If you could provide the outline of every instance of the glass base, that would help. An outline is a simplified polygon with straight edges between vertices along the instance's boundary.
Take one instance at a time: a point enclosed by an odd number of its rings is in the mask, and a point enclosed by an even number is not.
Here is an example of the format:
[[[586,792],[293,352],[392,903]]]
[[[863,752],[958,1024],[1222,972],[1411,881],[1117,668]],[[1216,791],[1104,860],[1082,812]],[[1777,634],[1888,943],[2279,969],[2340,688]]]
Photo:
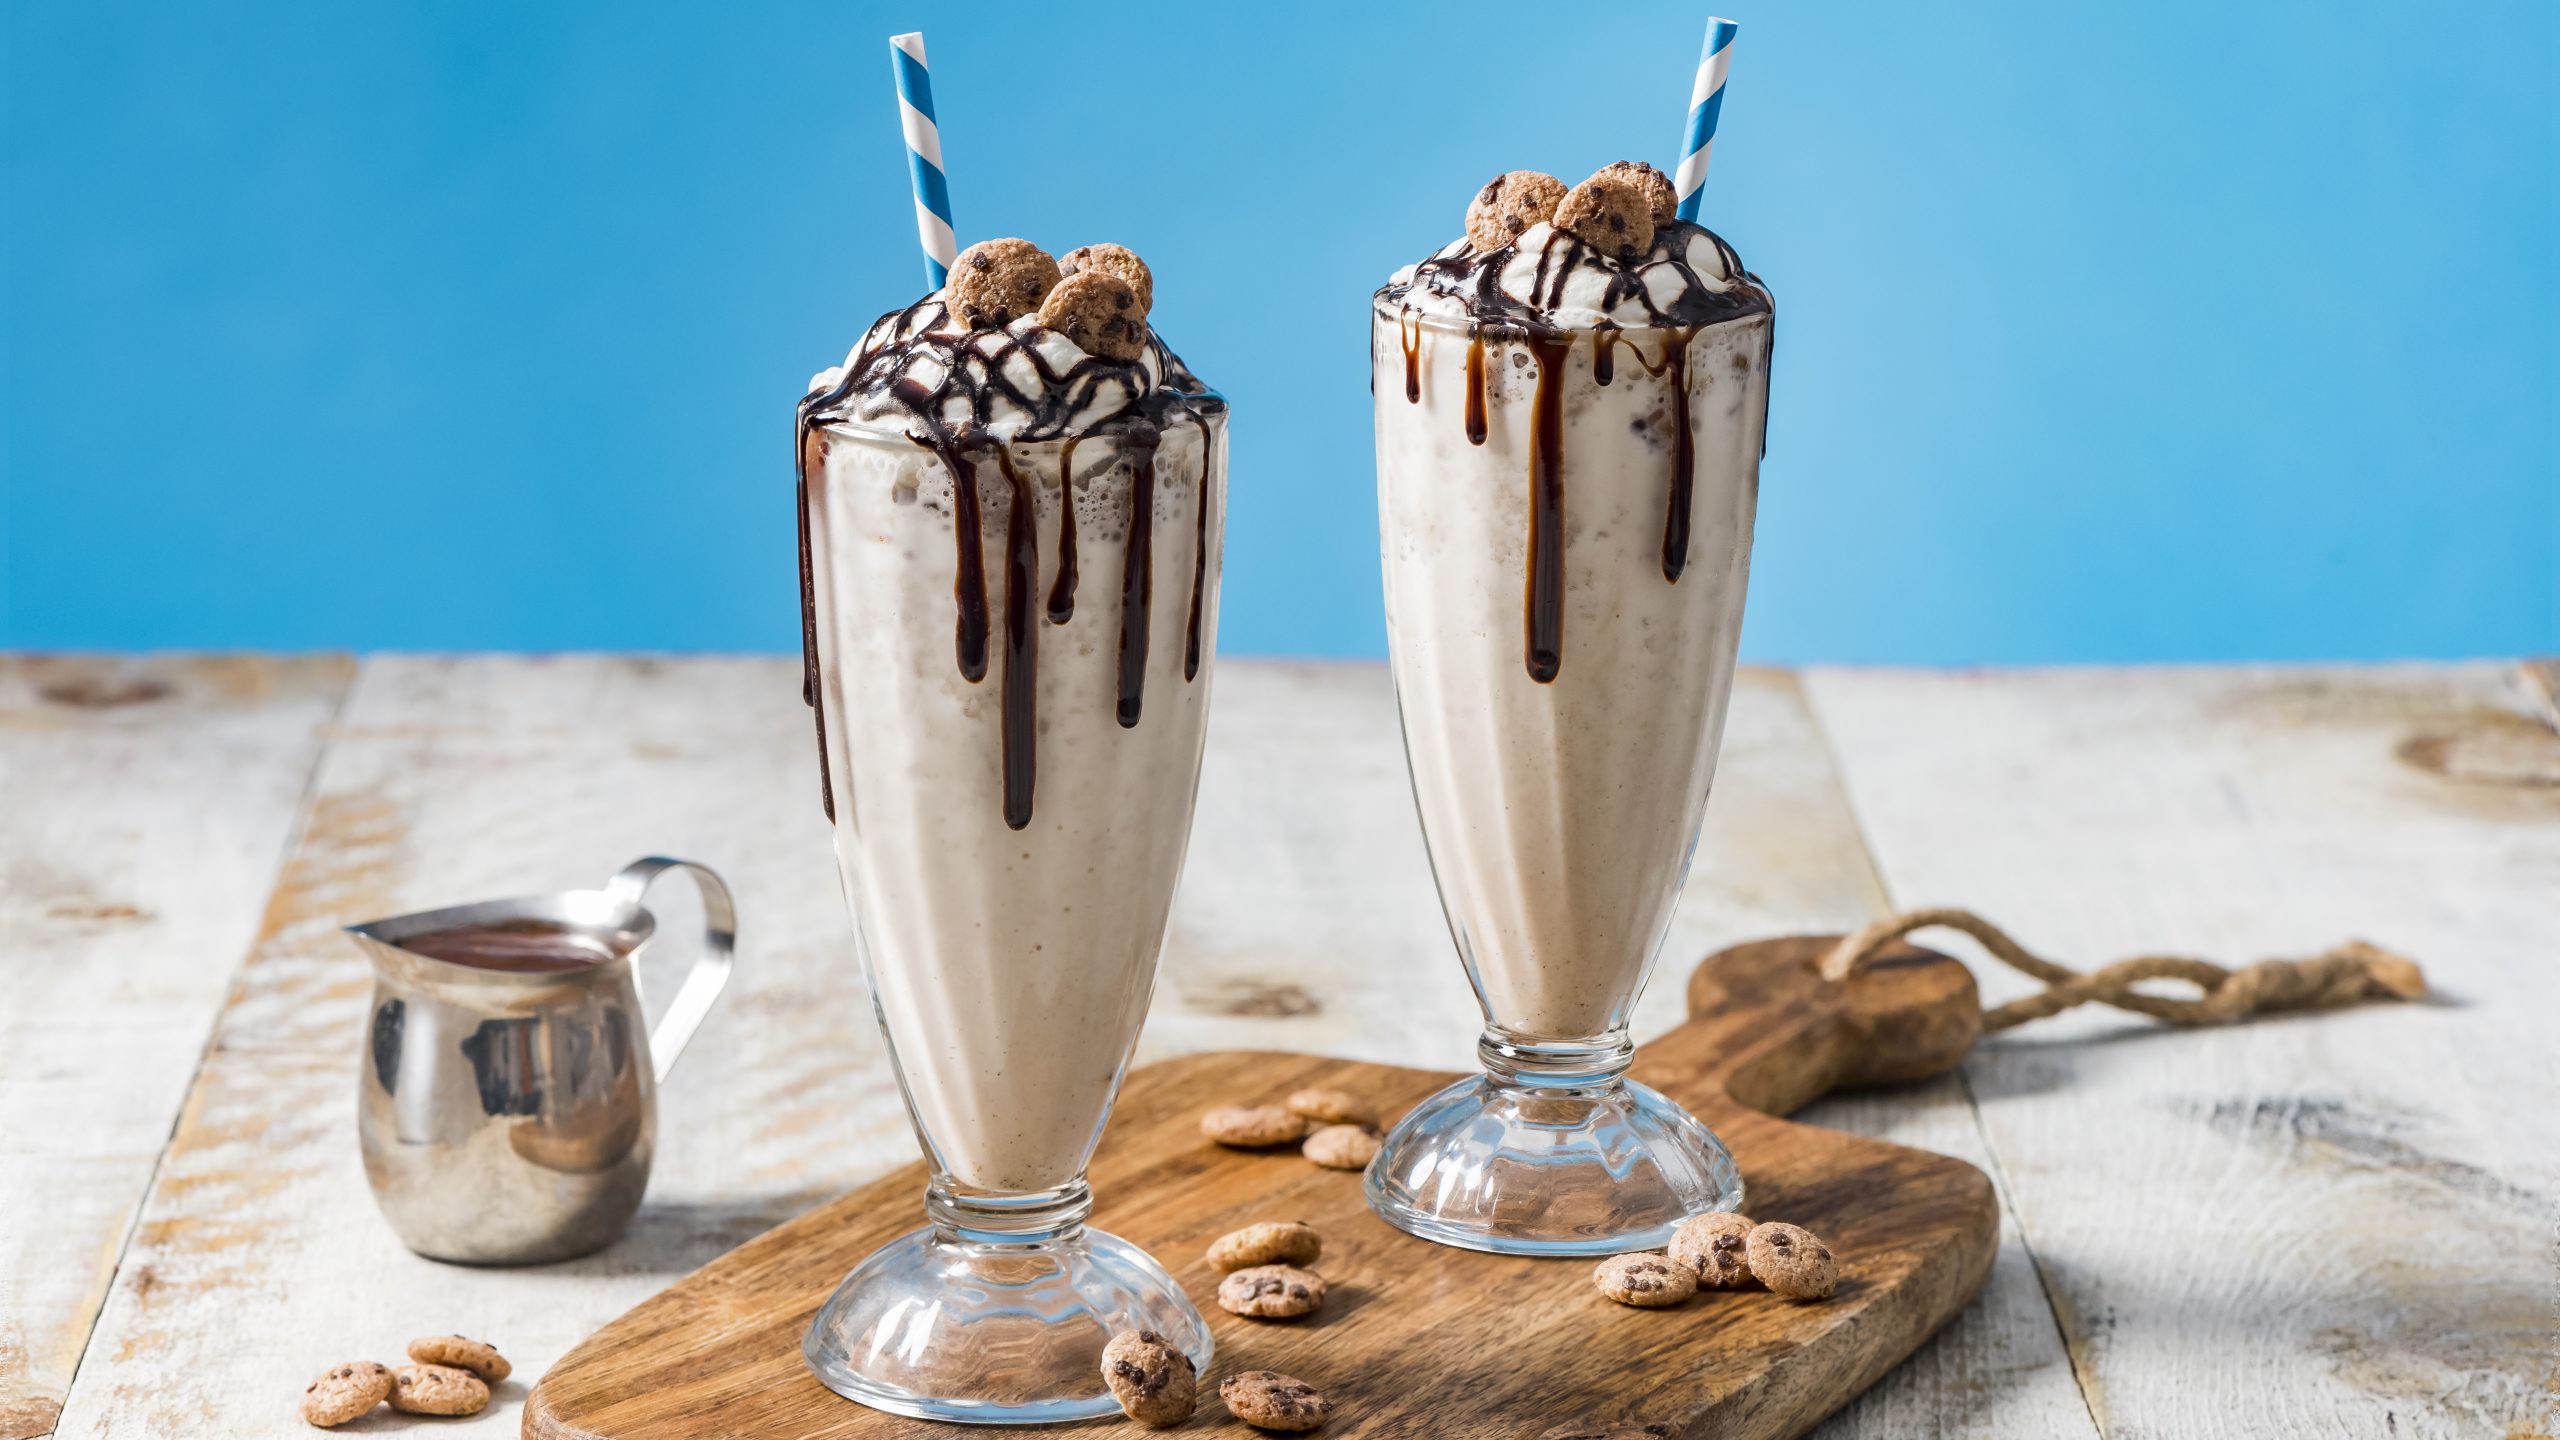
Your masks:
[[[1144,1328],[1165,1336],[1205,1374],[1214,1349],[1206,1322],[1164,1267],[1128,1241],[1081,1225],[1091,1203],[1082,1185],[1033,1197],[956,1199],[939,1181],[928,1193],[927,1209],[937,1222],[893,1241],[857,1265],[821,1308],[802,1341],[804,1359],[819,1380],[840,1395],[891,1414],[945,1422],[1021,1425],[1087,1420],[1121,1413],[1104,1383],[1100,1360],[1104,1344],[1119,1331]],[[1071,1212],[1063,1223],[1045,1223],[1041,1211]]]
[[[1387,1134],[1365,1180],[1368,1203],[1383,1220],[1420,1238],[1465,1249],[1526,1256],[1593,1256],[1664,1247],[1679,1223],[1693,1214],[1741,1209],[1745,1187],[1731,1151],[1707,1126],[1655,1090],[1622,1078],[1633,1048],[1621,1036],[1570,1044],[1514,1042],[1489,1032],[1481,1047],[1489,1073],[1460,1081],[1424,1100]]]

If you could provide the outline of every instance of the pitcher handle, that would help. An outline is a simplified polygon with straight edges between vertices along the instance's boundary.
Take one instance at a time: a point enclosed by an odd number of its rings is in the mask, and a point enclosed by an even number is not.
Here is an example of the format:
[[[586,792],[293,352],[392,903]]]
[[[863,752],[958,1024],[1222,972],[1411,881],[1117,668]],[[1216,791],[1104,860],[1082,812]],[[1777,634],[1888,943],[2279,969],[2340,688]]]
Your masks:
[[[699,893],[705,918],[700,948],[679,990],[649,1036],[655,1081],[663,1085],[676,1061],[727,982],[733,965],[736,929],[735,903],[724,881],[711,869],[687,860],[653,856],[634,861],[609,880],[603,890],[622,904],[636,909],[656,878],[672,868],[687,871]]]

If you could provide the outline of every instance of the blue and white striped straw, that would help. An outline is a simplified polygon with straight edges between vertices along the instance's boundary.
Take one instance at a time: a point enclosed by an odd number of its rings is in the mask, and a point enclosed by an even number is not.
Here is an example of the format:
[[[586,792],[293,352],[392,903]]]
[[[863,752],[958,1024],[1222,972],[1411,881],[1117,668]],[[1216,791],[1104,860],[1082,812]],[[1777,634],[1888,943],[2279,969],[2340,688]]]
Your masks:
[[[910,163],[918,229],[930,286],[938,291],[944,284],[957,252],[922,32],[891,36],[893,67],[905,143]]]
[[[1739,27],[1735,22],[1712,16],[1695,81],[1681,156],[1675,175],[1678,218],[1696,222],[1729,68],[1732,44]]]

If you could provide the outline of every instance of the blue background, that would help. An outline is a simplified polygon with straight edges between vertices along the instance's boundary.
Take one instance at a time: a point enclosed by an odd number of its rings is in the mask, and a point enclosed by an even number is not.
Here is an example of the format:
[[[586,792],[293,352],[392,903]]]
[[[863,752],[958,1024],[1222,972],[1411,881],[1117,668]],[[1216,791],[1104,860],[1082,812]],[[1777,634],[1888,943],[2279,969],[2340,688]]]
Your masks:
[[[1671,164],[1705,8],[1524,0],[1148,6],[858,4],[102,3],[11,0],[6,23],[5,503],[0,525],[0,645],[794,648],[796,632],[786,417],[806,378],[921,286],[884,36],[927,30],[961,236],[1130,243],[1158,272],[1158,328],[1237,403],[1225,642],[1232,652],[1379,653],[1364,298],[1391,268],[1455,236],[1472,190],[1507,167],[1578,177],[1621,156]],[[1746,649],[1760,659],[1918,661],[2450,655],[2560,648],[2555,437],[2555,13],[2548,0],[2434,6],[2215,0],[2106,4],[1729,0],[1742,27],[1706,215],[1774,285],[1784,321]]]

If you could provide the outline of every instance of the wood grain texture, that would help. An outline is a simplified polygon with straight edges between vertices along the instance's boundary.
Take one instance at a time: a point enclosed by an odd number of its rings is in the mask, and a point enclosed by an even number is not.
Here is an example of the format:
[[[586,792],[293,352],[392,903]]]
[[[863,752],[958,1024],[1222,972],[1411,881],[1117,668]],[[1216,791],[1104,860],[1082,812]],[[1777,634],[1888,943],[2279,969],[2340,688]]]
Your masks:
[[[328,721],[354,672],[344,659],[162,658],[0,657],[0,1056],[0,1438],[47,1434],[79,1363],[129,1229],[286,843]]]
[[[2560,1078],[2550,1027],[2560,996],[2560,743],[2508,666],[2333,670],[2083,670],[1989,674],[1815,671],[1807,683],[1896,904],[1961,903],[1996,919],[2037,951],[2082,964],[2167,948],[2240,962],[2362,936],[2421,959],[2435,1000],[2188,1032],[2101,1010],[2080,1011],[1987,1040],[1964,1071],[2092,1413],[2108,1435],[2226,1437],[2296,1434],[2458,1436],[2552,1432],[2552,1239],[2560,1160],[2549,1109]],[[1986,1000],[2010,999],[2024,985],[1988,966]]]
[[[788,659],[477,658],[369,660],[317,781],[304,834],[284,874],[61,1424],[63,1435],[290,1433],[288,1402],[310,1375],[341,1359],[391,1354],[420,1329],[483,1332],[504,1345],[519,1371],[486,1414],[437,1426],[442,1434],[512,1435],[523,1385],[594,1327],[731,1246],[915,1155],[862,989],[814,791],[807,721]],[[647,848],[692,855],[720,867],[739,891],[744,921],[738,976],[664,1092],[660,1150],[651,1195],[629,1237],[593,1259],[531,1271],[456,1270],[409,1256],[378,1220],[354,1154],[352,1078],[366,975],[336,925],[435,904],[591,882]],[[1222,663],[1198,821],[1142,1058],[1207,1047],[1270,1047],[1453,1067],[1469,1059],[1476,1020],[1430,886],[1381,665]],[[1720,778],[1667,962],[1757,934],[1850,928],[1873,914],[1879,890],[1793,676],[1760,670],[1738,681]],[[2017,1402],[2069,1376],[2032,1284],[2004,1253],[1994,1294],[1875,1392],[1883,1405],[1924,1365],[1976,1377],[1971,1387],[1926,1383],[1908,1403],[1942,1427],[1981,1427],[2040,1410]],[[1968,1123],[1942,1105],[1920,1118],[1888,1105],[1844,1114],[1978,1156]],[[1679,987],[1666,981],[1640,1007],[1646,1035],[1679,1017]],[[2043,1329],[1977,1331],[1990,1308]]]
[[[1273,1100],[1309,1083],[1351,1088],[1394,1115],[1451,1079],[1445,1074],[1284,1054],[1217,1053],[1169,1061],[1133,1074],[1094,1167],[1098,1223],[1151,1251],[1204,1302],[1219,1278],[1201,1254],[1219,1234],[1259,1220],[1300,1218],[1325,1233],[1329,1306],[1308,1324],[1259,1324],[1207,1307],[1220,1352],[1204,1382],[1243,1369],[1274,1368],[1318,1386],[1335,1406],[1327,1436],[1534,1435],[1560,1423],[1626,1421],[1727,1440],[1794,1437],[1899,1361],[1965,1303],[1991,1269],[1998,1206],[1987,1177],[1958,1161],[1781,1121],[1747,1106],[1789,1107],[1867,1074],[1883,1055],[1978,1015],[1973,982],[1956,961],[1907,949],[1843,985],[1814,973],[1824,940],[1751,944],[1707,960],[1689,991],[1696,1018],[1640,1050],[1635,1074],[1701,1113],[1735,1146],[1756,1217],[1795,1221],[1825,1237],[1843,1262],[1839,1292],[1826,1304],[1795,1305],[1763,1292],[1709,1294],[1676,1311],[1629,1311],[1597,1295],[1586,1262],[1502,1258],[1428,1244],[1391,1230],[1367,1211],[1357,1176],[1321,1170],[1292,1155],[1240,1154],[1204,1142],[1197,1121],[1213,1104]],[[922,1165],[913,1165],[764,1235],[648,1301],[565,1356],[526,1402],[528,1440],[675,1440],[703,1435],[814,1440],[968,1432],[874,1412],[829,1393],[801,1365],[799,1337],[837,1279],[870,1251],[921,1221]]]

